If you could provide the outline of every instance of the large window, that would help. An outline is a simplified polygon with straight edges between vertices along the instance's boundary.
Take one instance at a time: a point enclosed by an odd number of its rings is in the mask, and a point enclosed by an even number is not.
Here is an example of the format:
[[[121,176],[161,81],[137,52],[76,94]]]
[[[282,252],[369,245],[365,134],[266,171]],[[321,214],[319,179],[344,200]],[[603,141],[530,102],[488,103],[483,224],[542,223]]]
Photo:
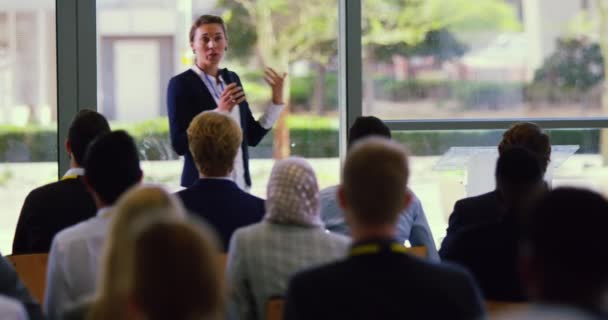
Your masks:
[[[293,0],[271,1],[173,1],[97,0],[98,78],[98,108],[111,121],[113,128],[125,128],[137,139],[142,157],[146,181],[163,183],[175,191],[179,189],[182,162],[172,150],[169,140],[166,99],[167,85],[171,77],[190,68],[194,62],[188,36],[190,27],[195,18],[203,14],[214,14],[223,16],[227,23],[229,48],[222,65],[237,72],[241,78],[254,116],[260,116],[270,103],[270,87],[263,81],[263,69],[265,65],[289,73],[288,112],[258,146],[250,149],[253,186],[252,193],[265,197],[266,182],[273,164],[273,156],[299,155],[308,158],[317,171],[322,186],[337,183],[339,174],[338,162],[337,33],[338,1],[299,1]]]
[[[23,201],[30,190],[43,184],[57,179],[57,124],[55,42],[55,0],[35,0],[29,1],[7,0],[0,2],[0,251],[4,254],[10,253],[15,228]]]
[[[430,0],[416,1],[364,0],[362,14],[364,88],[363,113],[380,116],[384,119],[559,118],[608,116],[608,101],[603,97],[605,65],[601,50],[608,45],[598,40],[606,34],[599,28],[602,17],[598,9],[582,6],[579,0],[548,1],[502,0]]]

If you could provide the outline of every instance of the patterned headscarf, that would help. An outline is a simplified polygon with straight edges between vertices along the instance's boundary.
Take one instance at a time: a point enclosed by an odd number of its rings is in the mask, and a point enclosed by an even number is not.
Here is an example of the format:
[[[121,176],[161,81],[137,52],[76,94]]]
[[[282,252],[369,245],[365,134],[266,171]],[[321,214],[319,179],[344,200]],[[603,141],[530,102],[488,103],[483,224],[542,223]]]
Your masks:
[[[306,226],[324,226],[319,215],[318,183],[314,171],[308,162],[302,158],[296,157],[292,157],[276,162],[271,173],[267,188],[266,213],[265,219],[272,222],[284,224],[292,224]]]

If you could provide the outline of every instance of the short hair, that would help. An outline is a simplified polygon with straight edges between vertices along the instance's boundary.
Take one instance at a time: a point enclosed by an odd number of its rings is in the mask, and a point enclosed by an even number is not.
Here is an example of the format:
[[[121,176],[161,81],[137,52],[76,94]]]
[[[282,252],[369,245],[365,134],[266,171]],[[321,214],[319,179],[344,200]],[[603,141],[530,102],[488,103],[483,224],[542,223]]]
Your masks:
[[[403,208],[409,175],[408,158],[405,149],[397,143],[383,138],[371,137],[362,140],[353,145],[346,158],[343,170],[341,188],[355,218],[360,223],[368,225],[377,225],[394,224]]]
[[[142,174],[139,163],[138,151],[132,138],[126,131],[119,130],[110,132],[100,136],[92,142],[87,151],[84,162],[85,176],[91,187],[106,204],[111,205],[115,203],[119,196],[132,186],[138,183],[141,178]]]
[[[71,124],[68,130],[68,139],[74,160],[78,165],[82,165],[87,147],[94,139],[103,134],[110,132],[110,127],[108,122],[103,115],[95,111],[88,109],[83,109],[78,111]]]
[[[526,244],[535,272],[540,278],[541,299],[546,302],[553,303],[562,303],[581,306],[585,308],[597,308],[602,292],[608,287],[608,250],[604,247],[608,240],[607,234],[605,229],[608,224],[608,202],[599,194],[591,191],[569,187],[562,187],[549,192],[531,214]]]
[[[506,184],[512,186],[523,186],[542,181],[543,177],[543,172],[538,157],[528,150],[522,147],[516,146],[507,149],[502,153],[500,155],[497,161],[495,175],[497,183]]]
[[[498,147],[499,154],[503,153],[507,148],[517,145],[525,148],[532,152],[538,157],[542,167],[543,172],[545,172],[550,161],[551,153],[551,146],[549,137],[537,124],[529,122],[521,122],[515,124],[503,134],[503,138]]]
[[[214,111],[205,111],[196,116],[191,122],[187,130],[189,148],[199,172],[206,176],[215,177],[228,175],[232,170],[234,166],[234,161],[242,142],[242,132],[237,122],[228,115]]]
[[[134,284],[132,297],[136,305],[149,320],[177,319],[181,320],[192,319],[214,319],[219,316],[223,303],[222,277],[216,260],[219,252],[209,233],[205,232],[195,224],[177,221],[165,221],[150,224],[140,232],[135,241],[133,277]]]
[[[348,139],[348,147],[350,148],[353,144],[362,139],[370,136],[375,135],[385,137],[389,139],[391,138],[391,132],[389,128],[385,125],[383,121],[376,117],[372,116],[360,116],[356,118],[353,124],[349,130]]]
[[[115,319],[124,319],[126,314],[126,304],[133,286],[133,280],[130,272],[133,262],[133,248],[134,244],[133,229],[138,226],[141,221],[154,221],[162,219],[186,219],[186,211],[178,197],[157,186],[136,186],[124,193],[117,202],[115,208],[112,213],[113,217],[108,234],[108,239],[103,254],[101,275],[95,300],[90,308],[89,320]]]
[[[224,21],[220,16],[210,15],[201,15],[194,21],[190,29],[189,36],[190,42],[193,42],[196,33],[197,27],[198,29],[201,25],[210,24],[219,24],[222,28],[225,37],[227,38],[227,29]]]

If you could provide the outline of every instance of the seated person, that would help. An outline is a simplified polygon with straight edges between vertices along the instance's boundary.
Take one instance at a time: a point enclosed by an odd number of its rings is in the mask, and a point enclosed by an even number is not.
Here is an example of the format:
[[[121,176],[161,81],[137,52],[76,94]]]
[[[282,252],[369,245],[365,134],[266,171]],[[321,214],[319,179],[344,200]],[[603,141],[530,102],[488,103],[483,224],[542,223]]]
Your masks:
[[[439,256],[436,249],[435,243],[420,201],[410,189],[412,196],[412,203],[399,216],[397,227],[396,240],[403,244],[407,239],[412,246],[426,246],[427,250],[427,258],[432,261],[439,261]],[[344,218],[344,214],[338,205],[336,197],[338,186],[331,186],[319,191],[321,217],[326,227],[330,231],[346,235],[350,235],[349,229]],[[349,147],[359,140],[373,135],[391,138],[391,133],[388,127],[378,118],[371,116],[358,117],[349,131],[348,140]]]
[[[499,221],[505,213],[505,209],[501,204],[498,197],[498,193],[495,189],[494,191],[481,195],[460,200],[455,203],[453,211],[449,218],[447,231],[438,254],[443,258],[444,254],[444,247],[449,247],[449,243],[453,240],[455,234],[462,229],[477,225]],[[551,157],[551,146],[548,135],[544,133],[540,127],[534,123],[524,122],[514,124],[509,130],[504,133],[503,138],[498,147],[499,155],[512,146],[516,145],[527,149],[538,157],[540,162],[543,175],[546,171]]]
[[[606,230],[608,223],[608,201],[602,196],[592,191],[563,187],[549,192],[536,209],[531,214],[527,233],[524,239],[524,249],[521,253],[523,269],[523,279],[529,293],[530,298],[538,308],[552,309],[557,306],[570,309],[597,319],[608,319],[608,306],[605,301],[608,290],[608,251],[605,247],[608,240]]]
[[[93,300],[84,300],[74,308],[68,311],[64,319],[78,320],[117,319],[126,319],[127,313],[125,308],[128,304],[128,288],[126,284],[130,283],[130,273],[124,271],[130,269],[134,238],[132,229],[144,221],[154,221],[164,219],[185,219],[186,213],[180,201],[175,196],[168,193],[162,188],[154,186],[143,186],[133,188],[126,192],[117,203],[114,210],[114,218],[108,232],[108,238],[104,250],[100,275],[100,282]]]
[[[231,235],[237,228],[258,222],[262,219],[265,211],[263,200],[240,189],[230,177],[234,165],[234,161],[242,142],[242,133],[237,123],[228,115],[213,111],[207,111],[199,114],[191,122],[187,132],[189,147],[194,160],[199,172],[199,178],[192,186],[177,193],[186,208],[195,215],[202,218],[214,228],[220,237],[223,250],[226,252]]]
[[[5,296],[0,294],[0,319],[7,320],[27,320],[29,319],[23,305],[18,301],[10,297]]]
[[[526,301],[526,295],[521,284],[518,270],[519,264],[519,251],[522,223],[530,207],[546,190],[546,185],[543,180],[543,172],[536,156],[524,148],[518,147],[513,147],[502,153],[497,162],[496,169],[496,179],[497,193],[499,200],[506,209],[506,213],[500,221],[464,228],[454,235],[454,239],[442,249],[443,255],[443,261],[449,261],[459,264],[468,269],[477,281],[486,300],[511,301]]]
[[[39,320],[44,319],[41,308],[31,295],[20,279],[16,271],[10,262],[0,254],[0,295],[14,300],[20,302],[25,309],[28,315],[30,320]],[[2,306],[0,302],[0,311]],[[12,304],[9,300],[8,304]],[[0,319],[4,319],[1,315]]]
[[[383,138],[366,138],[353,146],[348,154],[344,165],[341,184],[338,191],[338,200],[346,215],[354,242],[346,259],[297,273],[289,282],[287,294],[284,319],[474,319],[483,316],[483,308],[479,293],[468,273],[459,267],[446,264],[430,263],[408,254],[402,243],[395,240],[398,217],[409,204],[412,198],[407,188],[409,170],[406,152],[400,145]]]
[[[133,139],[124,131],[115,131],[101,136],[92,142],[87,151],[84,162],[85,175],[84,181],[92,195],[98,209],[96,216],[63,230],[57,234],[53,240],[49,257],[47,273],[47,284],[45,292],[44,310],[49,319],[59,319],[63,311],[70,307],[76,302],[94,293],[98,274],[100,257],[103,246],[108,235],[108,229],[112,216],[113,205],[126,190],[139,183],[142,177],[142,172],[139,165],[139,156]]]
[[[49,252],[53,237],[61,230],[93,217],[96,211],[94,200],[87,190],[82,180],[84,172],[82,165],[86,149],[91,142],[100,135],[110,131],[109,124],[103,115],[91,110],[84,109],[79,111],[70,126],[67,139],[65,143],[65,147],[70,157],[70,167],[61,180],[42,186],[31,191],[25,199],[18,221],[13,242],[13,254],[40,253],[45,253]]]
[[[345,256],[348,248],[349,239],[341,235],[326,232],[319,217],[318,204],[318,186],[316,177],[312,167],[302,158],[289,158],[275,163],[268,183],[266,204],[267,212],[264,221],[238,230],[233,235],[228,256],[227,278],[229,282],[229,298],[232,317],[238,319],[266,319],[266,303],[272,296],[284,296],[289,277],[295,272],[308,267],[328,262]]]

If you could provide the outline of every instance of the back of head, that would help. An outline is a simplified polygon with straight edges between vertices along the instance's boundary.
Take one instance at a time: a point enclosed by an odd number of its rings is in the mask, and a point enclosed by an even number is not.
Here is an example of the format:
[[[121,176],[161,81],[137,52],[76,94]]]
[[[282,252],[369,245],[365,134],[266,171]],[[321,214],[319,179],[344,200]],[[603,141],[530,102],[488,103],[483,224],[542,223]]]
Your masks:
[[[543,132],[541,128],[536,124],[528,122],[521,122],[515,124],[503,134],[503,138],[498,147],[499,154],[502,154],[506,150],[513,146],[520,146],[527,149],[537,156],[540,162],[542,171],[545,172],[550,161],[551,153],[551,147],[550,140],[547,134]]]
[[[139,164],[139,159],[137,149],[133,140],[129,134],[124,131],[121,130],[108,133],[99,137],[92,142],[87,151],[84,162],[85,176],[89,184],[101,200],[107,205],[113,205],[118,198],[128,189],[140,181],[142,174]]]
[[[539,160],[533,153],[522,147],[515,146],[503,151],[498,159],[496,167],[496,185],[505,206],[509,209],[524,209],[530,205],[541,193],[544,189],[543,174]]]
[[[87,109],[82,109],[77,113],[68,130],[68,139],[73,157],[77,164],[82,165],[88,145],[96,138],[101,135],[110,132],[110,127],[105,117],[99,113],[95,111]]]
[[[187,132],[188,136],[189,148],[199,172],[208,177],[220,177],[228,175],[233,169],[234,161],[242,142],[242,132],[237,122],[228,115],[213,111],[206,111],[196,116],[189,125]]]
[[[267,189],[266,212],[266,219],[273,222],[280,223],[310,226],[322,225],[319,215],[318,185],[315,173],[309,163],[302,158],[292,157],[287,159],[281,160],[276,162],[272,170],[269,180]]]
[[[348,139],[348,147],[350,148],[353,144],[362,139],[367,137],[374,136],[381,136],[390,139],[391,135],[390,129],[378,118],[373,116],[358,116],[355,121],[349,130]]]
[[[409,171],[407,155],[405,150],[401,145],[383,138],[371,137],[362,140],[355,144],[348,153],[343,170],[341,188],[348,205],[347,210],[360,225],[377,226],[386,225],[395,223],[406,202],[407,183],[409,176]]]
[[[117,319],[124,318],[127,295],[132,286],[131,275],[126,271],[132,269],[133,241],[133,228],[143,221],[154,221],[160,219],[186,219],[186,212],[179,199],[162,188],[157,186],[140,186],[131,189],[121,196],[113,212],[113,218],[103,256],[103,265],[96,302],[93,306],[91,320],[102,319]]]
[[[590,310],[598,310],[601,303],[602,294],[605,294],[608,287],[608,251],[605,247],[608,242],[606,230],[608,223],[608,202],[600,195],[591,191],[573,188],[557,188],[546,195],[531,216],[528,233],[527,244],[534,274],[539,300],[550,303],[576,305]]]
[[[150,320],[159,320],[172,319],[179,320],[202,319],[212,319],[217,317],[221,311],[223,293],[221,287],[222,278],[216,260],[218,252],[209,234],[205,233],[198,225],[184,222],[167,221],[151,224],[145,227],[137,237],[135,241],[134,267],[132,276],[134,280],[134,284],[132,297],[139,310]]]

